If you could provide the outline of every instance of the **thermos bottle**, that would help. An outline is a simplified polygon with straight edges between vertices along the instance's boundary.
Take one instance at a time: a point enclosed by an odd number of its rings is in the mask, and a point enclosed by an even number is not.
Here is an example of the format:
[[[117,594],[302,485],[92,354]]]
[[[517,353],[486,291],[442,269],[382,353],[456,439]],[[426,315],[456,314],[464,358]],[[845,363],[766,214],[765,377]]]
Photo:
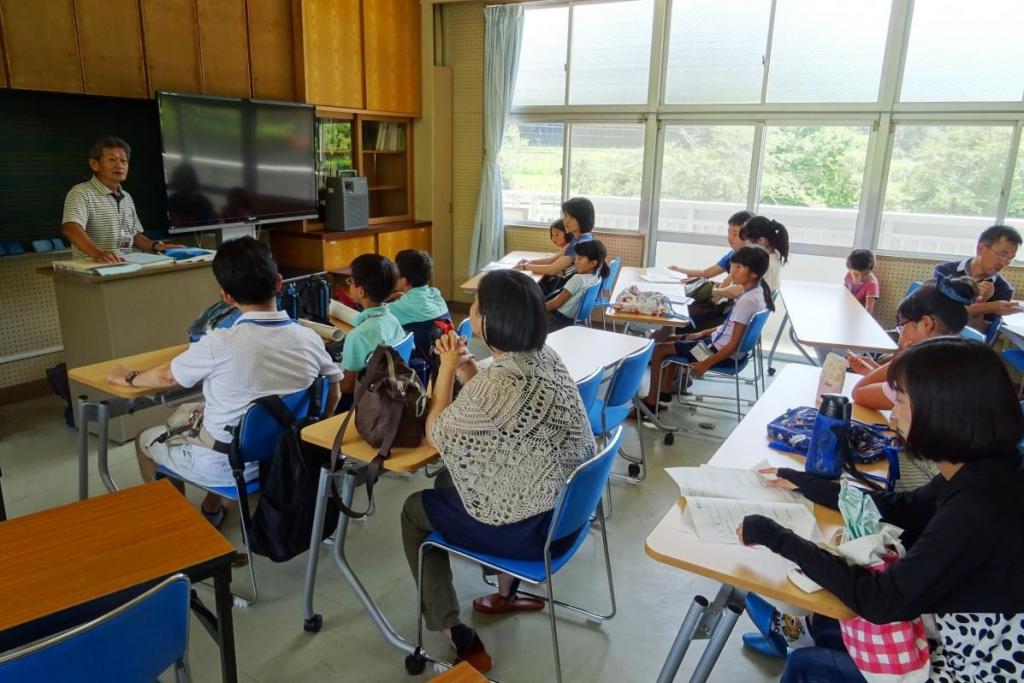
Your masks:
[[[805,463],[806,472],[818,476],[833,479],[839,477],[843,471],[844,459],[849,447],[848,435],[852,413],[852,405],[847,397],[837,394],[824,394],[814,425]]]

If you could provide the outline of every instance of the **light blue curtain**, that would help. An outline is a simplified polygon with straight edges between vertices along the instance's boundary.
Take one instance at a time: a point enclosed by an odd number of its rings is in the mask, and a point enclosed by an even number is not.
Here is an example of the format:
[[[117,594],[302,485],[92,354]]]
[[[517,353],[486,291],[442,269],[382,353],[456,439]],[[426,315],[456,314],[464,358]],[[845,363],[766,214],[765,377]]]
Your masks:
[[[501,174],[498,162],[505,128],[509,115],[514,91],[524,24],[524,7],[506,5],[485,7],[484,103],[484,159],[470,255],[468,275],[472,276],[483,266],[501,256],[504,239]]]

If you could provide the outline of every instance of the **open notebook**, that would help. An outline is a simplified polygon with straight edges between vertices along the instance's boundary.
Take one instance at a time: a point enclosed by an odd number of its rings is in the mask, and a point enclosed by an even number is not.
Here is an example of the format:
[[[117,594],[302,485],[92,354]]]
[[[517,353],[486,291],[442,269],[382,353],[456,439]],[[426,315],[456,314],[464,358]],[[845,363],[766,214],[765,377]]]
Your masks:
[[[699,467],[666,468],[666,472],[675,480],[685,501],[684,514],[684,530],[693,532],[703,541],[709,543],[739,544],[736,530],[746,515],[761,514],[774,520],[805,539],[815,541],[820,539],[816,521],[811,510],[811,503],[801,496],[790,491],[765,486],[761,476],[756,471],[703,465]]]

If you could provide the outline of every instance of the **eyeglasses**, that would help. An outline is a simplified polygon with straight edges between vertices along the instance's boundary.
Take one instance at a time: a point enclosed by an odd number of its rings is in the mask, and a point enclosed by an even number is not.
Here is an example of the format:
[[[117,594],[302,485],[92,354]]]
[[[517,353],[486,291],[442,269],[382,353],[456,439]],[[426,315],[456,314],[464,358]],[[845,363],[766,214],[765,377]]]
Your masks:
[[[1016,254],[1012,253],[1002,250],[997,251],[990,247],[985,247],[990,251],[991,251],[1001,260],[1006,262],[1010,262],[1014,259]]]

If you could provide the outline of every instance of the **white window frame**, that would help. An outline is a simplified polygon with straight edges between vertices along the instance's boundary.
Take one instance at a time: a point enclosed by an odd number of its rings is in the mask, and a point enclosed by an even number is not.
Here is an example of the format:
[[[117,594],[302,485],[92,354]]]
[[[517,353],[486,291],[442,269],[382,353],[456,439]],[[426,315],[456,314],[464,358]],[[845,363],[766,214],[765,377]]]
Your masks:
[[[760,104],[665,104],[663,90],[667,75],[672,0],[654,0],[651,58],[647,104],[629,105],[569,105],[572,50],[573,7],[615,0],[543,0],[525,5],[563,5],[569,8],[565,95],[561,105],[512,107],[511,121],[565,123],[563,137],[562,200],[568,197],[571,170],[570,129],[573,122],[645,122],[645,130],[639,232],[647,236],[647,262],[654,262],[658,241],[717,245],[722,241],[717,236],[657,230],[661,172],[663,166],[664,124],[720,125],[732,123],[756,126],[746,209],[757,211],[764,157],[764,127],[789,124],[869,126],[870,132],[853,247],[873,248],[880,254],[919,257],[923,254],[877,250],[895,125],[932,124],[966,125],[1005,124],[1014,125],[1001,186],[996,222],[1005,220],[1024,124],[1024,92],[1018,102],[899,102],[899,97],[912,23],[914,0],[893,0],[879,83],[878,101],[871,103],[767,103],[766,98],[778,0],[772,0],[765,50]],[[844,257],[848,248],[793,242],[792,253]],[[927,253],[929,257],[954,257],[963,255]]]

